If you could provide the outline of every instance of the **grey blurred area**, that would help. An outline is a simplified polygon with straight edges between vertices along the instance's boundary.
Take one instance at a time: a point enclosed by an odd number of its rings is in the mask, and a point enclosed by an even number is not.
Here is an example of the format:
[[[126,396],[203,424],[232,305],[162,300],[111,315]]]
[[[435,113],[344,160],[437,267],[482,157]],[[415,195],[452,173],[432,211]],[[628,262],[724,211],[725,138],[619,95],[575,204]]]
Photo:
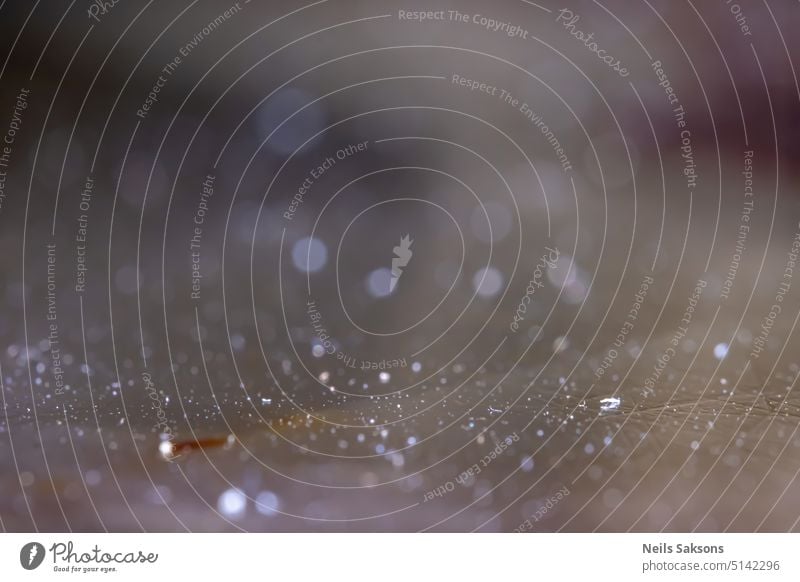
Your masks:
[[[796,2],[469,2],[40,2],[8,1],[0,5],[0,139],[13,138],[0,153],[0,292],[5,299],[0,314],[0,527],[14,531],[797,531],[800,460],[797,342],[800,203],[797,196],[800,48],[791,27],[800,13]]]

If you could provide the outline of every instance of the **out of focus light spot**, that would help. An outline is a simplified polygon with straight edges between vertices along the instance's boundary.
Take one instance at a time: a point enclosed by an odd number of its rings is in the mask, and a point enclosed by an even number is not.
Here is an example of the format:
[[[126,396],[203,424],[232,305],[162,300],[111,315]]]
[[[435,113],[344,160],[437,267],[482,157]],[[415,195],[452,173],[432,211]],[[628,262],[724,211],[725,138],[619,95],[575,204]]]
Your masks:
[[[246,342],[243,336],[239,334],[234,334],[231,338],[231,344],[235,351],[241,351],[245,348]]]
[[[328,253],[326,245],[318,239],[304,238],[295,243],[292,252],[293,263],[298,270],[302,272],[317,272],[323,268],[327,261]]]
[[[478,239],[485,243],[498,242],[505,238],[511,230],[512,222],[512,215],[507,207],[495,202],[488,202],[483,205],[483,209],[479,206],[474,209],[471,219],[471,231]],[[491,224],[491,235],[489,226]],[[487,214],[489,221],[487,224]]]
[[[19,472],[19,478],[20,484],[24,487],[28,487],[33,484],[35,480],[34,476],[31,472],[25,471]]]
[[[520,465],[523,472],[529,472],[533,470],[534,466],[534,462],[533,457],[528,456],[524,458]]]
[[[101,474],[96,470],[88,470],[85,475],[85,481],[88,486],[94,486],[98,485],[101,481]]]
[[[299,112],[282,126],[270,139],[264,146],[268,149],[281,155],[290,154],[310,138],[324,128],[326,116],[321,100]],[[280,91],[268,99],[258,114],[257,120],[264,137],[268,136],[277,127],[303,106],[313,101],[313,97],[306,92],[295,88],[288,88]]]
[[[553,345],[553,349],[555,353],[559,353],[569,348],[570,343],[568,339],[563,336],[559,336],[554,340]]]
[[[162,440],[159,446],[159,451],[163,458],[168,459],[172,458],[174,448],[172,443],[168,440]]]
[[[495,295],[502,289],[503,283],[503,276],[495,267],[489,267],[478,270],[473,277],[473,286],[478,295],[482,297],[491,297]]]
[[[391,270],[387,268],[380,268],[371,272],[367,278],[367,289],[370,295],[377,298],[385,297],[394,292],[390,288]]]
[[[563,288],[563,297],[566,302],[573,304],[581,304],[585,299],[588,292],[589,277],[587,273],[577,265],[571,256],[564,254],[559,257],[556,267],[547,269],[547,277],[551,284],[558,288]]]
[[[276,494],[270,491],[262,491],[257,496],[255,500],[256,504],[256,509],[261,515],[270,516],[276,514],[280,506],[280,500]]]
[[[725,358],[728,352],[729,346],[725,343],[718,343],[714,348],[714,355],[719,361]]]
[[[220,496],[217,503],[218,510],[226,517],[234,519],[243,516],[246,506],[246,498],[243,492],[238,489],[231,488],[223,492]]]

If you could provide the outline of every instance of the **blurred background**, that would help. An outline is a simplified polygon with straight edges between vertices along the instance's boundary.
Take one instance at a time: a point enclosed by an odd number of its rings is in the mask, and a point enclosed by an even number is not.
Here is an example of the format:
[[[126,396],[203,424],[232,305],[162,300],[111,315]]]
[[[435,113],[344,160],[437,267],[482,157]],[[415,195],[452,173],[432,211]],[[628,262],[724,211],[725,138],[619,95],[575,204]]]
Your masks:
[[[525,2],[170,2],[0,2],[0,393],[0,527],[9,531],[797,531],[800,463],[797,320],[800,313],[800,200],[797,196],[800,116],[796,2]]]

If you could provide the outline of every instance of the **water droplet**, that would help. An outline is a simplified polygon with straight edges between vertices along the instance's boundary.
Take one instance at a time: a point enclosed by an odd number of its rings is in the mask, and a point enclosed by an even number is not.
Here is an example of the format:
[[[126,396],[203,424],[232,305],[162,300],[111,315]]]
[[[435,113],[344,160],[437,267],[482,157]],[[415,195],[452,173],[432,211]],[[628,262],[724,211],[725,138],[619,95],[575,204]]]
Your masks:
[[[600,410],[605,412],[618,409],[621,403],[621,399],[618,397],[607,397],[600,400]]]

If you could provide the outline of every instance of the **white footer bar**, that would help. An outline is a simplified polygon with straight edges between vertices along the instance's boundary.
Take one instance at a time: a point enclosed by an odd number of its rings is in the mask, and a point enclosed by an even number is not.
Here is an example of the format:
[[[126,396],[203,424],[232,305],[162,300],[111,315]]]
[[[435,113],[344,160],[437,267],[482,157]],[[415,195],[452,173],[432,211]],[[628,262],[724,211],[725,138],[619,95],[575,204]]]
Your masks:
[[[800,581],[800,534],[478,534],[1,534],[0,539],[0,580],[110,580],[116,581],[169,580],[168,575],[187,580],[232,582],[239,579],[320,580],[327,582],[375,580],[382,582],[428,580],[582,580],[591,581],[679,580]]]

